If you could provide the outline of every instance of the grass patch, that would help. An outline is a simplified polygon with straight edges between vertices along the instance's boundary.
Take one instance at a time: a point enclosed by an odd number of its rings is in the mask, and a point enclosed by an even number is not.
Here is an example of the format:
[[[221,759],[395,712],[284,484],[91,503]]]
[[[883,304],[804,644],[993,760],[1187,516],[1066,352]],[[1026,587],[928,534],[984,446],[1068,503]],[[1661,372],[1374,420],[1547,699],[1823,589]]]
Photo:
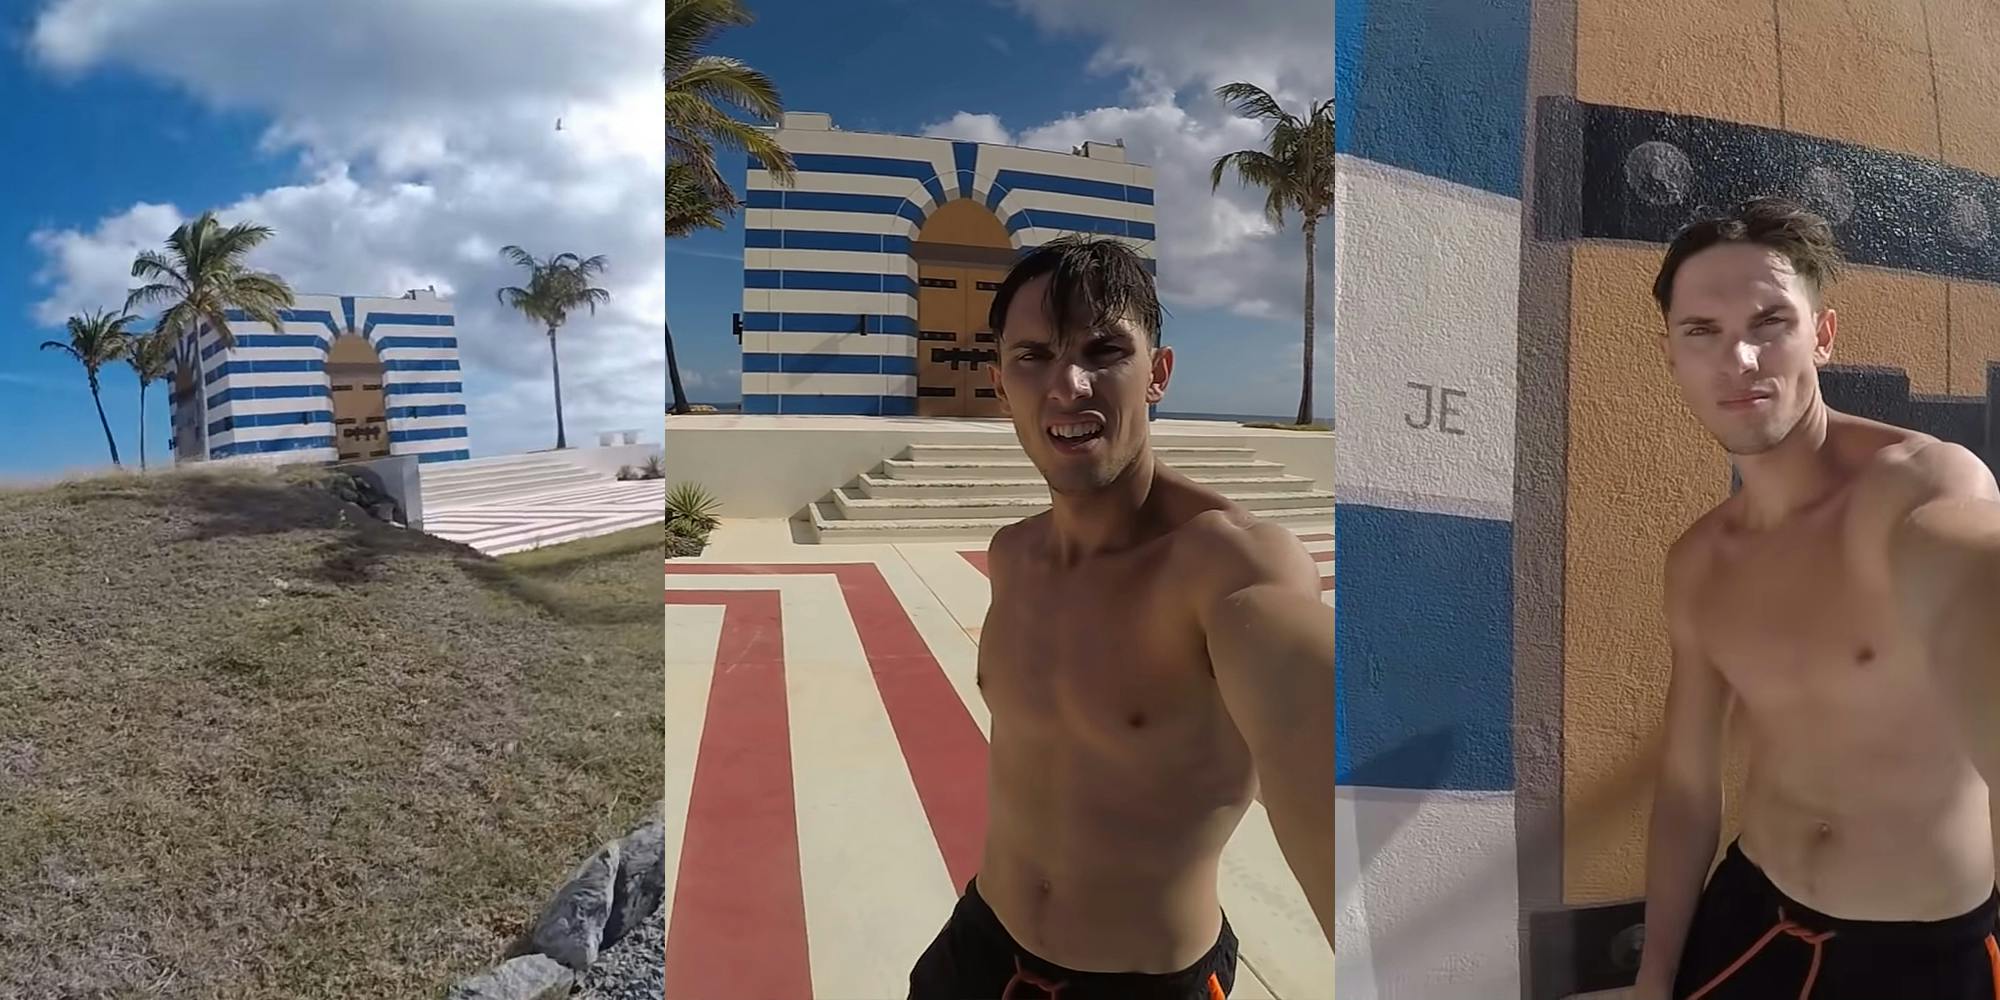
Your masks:
[[[1252,428],[1294,431],[1317,433],[1330,433],[1332,429],[1324,425],[1316,424],[1288,424],[1257,422],[1243,425]]]
[[[0,756],[0,955],[0,996],[305,998],[427,996],[495,961],[577,860],[640,821],[660,795],[660,533],[656,526],[492,561],[458,544],[380,524],[310,485],[317,472],[233,469],[92,478],[0,494]]]

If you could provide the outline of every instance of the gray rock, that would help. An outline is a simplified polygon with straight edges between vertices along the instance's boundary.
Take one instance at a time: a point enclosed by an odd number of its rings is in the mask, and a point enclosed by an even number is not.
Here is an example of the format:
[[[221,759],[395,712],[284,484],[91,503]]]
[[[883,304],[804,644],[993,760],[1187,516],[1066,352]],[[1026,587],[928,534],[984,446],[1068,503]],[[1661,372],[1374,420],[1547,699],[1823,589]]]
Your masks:
[[[665,863],[663,822],[657,808],[654,817],[627,834],[618,844],[619,860],[613,905],[603,931],[602,947],[609,948],[620,940],[647,915],[659,909],[663,897]]]
[[[371,514],[377,519],[389,523],[396,523],[398,519],[396,515],[397,507],[393,500],[384,499],[374,503],[370,508]]]
[[[524,943],[523,952],[543,954],[578,972],[586,972],[597,959],[603,940],[605,925],[611,913],[620,861],[619,842],[613,842],[605,846],[577,869],[544,909]]]
[[[664,958],[665,932],[663,907],[657,907],[633,926],[623,939],[606,950],[587,975],[581,978],[575,1000],[659,1000],[664,991]]]
[[[447,993],[447,1000],[555,1000],[568,996],[577,978],[572,970],[544,955],[527,955],[511,959],[494,968],[460,982]]]

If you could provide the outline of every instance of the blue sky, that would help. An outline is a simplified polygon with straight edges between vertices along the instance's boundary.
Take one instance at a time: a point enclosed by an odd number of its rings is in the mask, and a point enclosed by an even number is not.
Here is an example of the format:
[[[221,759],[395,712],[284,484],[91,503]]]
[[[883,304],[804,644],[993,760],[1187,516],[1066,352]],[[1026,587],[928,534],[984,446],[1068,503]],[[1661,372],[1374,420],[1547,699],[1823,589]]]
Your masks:
[[[122,304],[134,252],[159,246],[177,223],[212,208],[228,223],[250,218],[278,232],[250,263],[283,275],[297,292],[394,296],[432,284],[455,301],[474,455],[547,447],[554,438],[546,340],[495,302],[493,291],[520,278],[497,254],[501,244],[520,243],[540,257],[566,250],[609,257],[610,306],[574,320],[561,336],[565,407],[571,438],[633,427],[655,440],[665,394],[659,378],[633,375],[664,368],[659,326],[664,318],[659,63],[664,13],[659,0],[495,0],[487,5],[428,0],[345,0],[338,4],[204,0],[122,5],[109,17],[101,0],[40,0],[0,5],[0,91],[10,98],[0,125],[7,198],[0,201],[0,401],[18,416],[0,443],[0,481],[108,466],[109,457],[80,365],[37,344],[61,337],[64,315]],[[127,464],[136,464],[139,427],[136,380],[122,363],[103,374],[105,409]],[[150,456],[163,456],[168,418],[162,385],[149,390],[146,431]],[[297,32],[303,10],[314,12],[315,32]]]
[[[9,5],[0,24],[0,93],[9,94],[7,115],[0,115],[0,185],[14,196],[0,201],[0,336],[0,407],[14,415],[15,429],[0,446],[0,475],[101,465],[109,458],[81,366],[58,352],[37,350],[42,340],[67,338],[60,325],[37,322],[33,306],[46,294],[35,278],[46,263],[31,241],[32,234],[113,213],[139,200],[220,203],[241,192],[274,185],[289,172],[289,165],[264,156],[204,156],[204,150],[246,150],[254,146],[261,125],[241,115],[214,112],[128,73],[108,73],[67,81],[31,66],[23,46],[33,11]],[[122,451],[137,459],[138,383],[123,363],[102,375],[105,410]],[[148,390],[149,454],[165,454],[165,392],[157,385]],[[101,307],[116,310],[123,302],[106,300]]]
[[[1084,138],[1125,139],[1131,158],[1155,167],[1163,297],[1170,313],[1164,334],[1179,356],[1165,410],[1292,415],[1298,401],[1304,264],[1296,220],[1286,232],[1268,233],[1257,214],[1261,198],[1225,187],[1220,198],[1208,194],[1207,169],[1219,153],[1256,144],[1260,131],[1230,116],[1208,94],[1216,84],[1242,78],[1273,89],[1291,107],[1332,95],[1332,5],[1323,1],[1264,4],[1250,13],[1196,0],[1156,0],[1146,4],[1078,5],[1056,0],[981,0],[950,4],[865,0],[835,5],[807,0],[765,0],[751,5],[759,21],[720,37],[714,51],[742,59],[772,76],[791,110],[827,112],[846,130],[948,135],[1066,150]],[[694,401],[736,402],[740,352],[730,332],[731,313],[740,311],[742,232],[740,216],[725,230],[675,240],[668,244],[666,290],[678,358]],[[1321,236],[1315,415],[1324,420],[1332,415],[1330,225]],[[736,155],[731,177],[741,183],[742,159]]]

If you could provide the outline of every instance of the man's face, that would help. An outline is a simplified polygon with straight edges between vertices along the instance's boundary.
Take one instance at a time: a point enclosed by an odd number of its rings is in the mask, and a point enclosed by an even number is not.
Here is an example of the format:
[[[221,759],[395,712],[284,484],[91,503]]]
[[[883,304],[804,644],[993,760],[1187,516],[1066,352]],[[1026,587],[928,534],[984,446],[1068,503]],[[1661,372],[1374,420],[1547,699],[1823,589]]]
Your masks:
[[[1666,354],[1668,364],[1690,410],[1731,455],[1757,455],[1774,447],[1792,432],[1818,395],[1818,368],[1829,360],[1837,323],[1833,309],[1814,310],[1811,294],[1784,256],[1758,244],[1724,242],[1686,258],[1675,278],[1667,317]]]
[[[997,365],[990,368],[994,386],[1025,450],[1055,493],[1084,494],[1109,485],[1135,461],[1148,436],[1148,406],[1162,398],[1172,365],[1171,348],[1152,349],[1148,335],[1125,320],[1097,330],[1054,330],[1045,304],[1049,280],[1045,275],[1023,285],[1009,304]]]

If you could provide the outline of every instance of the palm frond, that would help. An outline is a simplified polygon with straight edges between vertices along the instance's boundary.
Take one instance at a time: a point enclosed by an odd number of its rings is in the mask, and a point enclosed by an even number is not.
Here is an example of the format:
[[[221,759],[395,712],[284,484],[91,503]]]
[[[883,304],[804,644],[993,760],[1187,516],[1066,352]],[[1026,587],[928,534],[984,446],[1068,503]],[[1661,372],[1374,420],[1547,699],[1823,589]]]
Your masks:
[[[1282,108],[1273,96],[1262,88],[1249,83],[1235,82],[1222,85],[1214,91],[1218,98],[1230,104],[1234,113],[1242,117],[1280,122],[1297,120]]]
[[[782,114],[782,101],[775,85],[767,75],[734,58],[707,54],[695,60],[682,72],[667,82],[669,92],[688,94],[714,105],[726,105],[764,122],[776,121]]]

